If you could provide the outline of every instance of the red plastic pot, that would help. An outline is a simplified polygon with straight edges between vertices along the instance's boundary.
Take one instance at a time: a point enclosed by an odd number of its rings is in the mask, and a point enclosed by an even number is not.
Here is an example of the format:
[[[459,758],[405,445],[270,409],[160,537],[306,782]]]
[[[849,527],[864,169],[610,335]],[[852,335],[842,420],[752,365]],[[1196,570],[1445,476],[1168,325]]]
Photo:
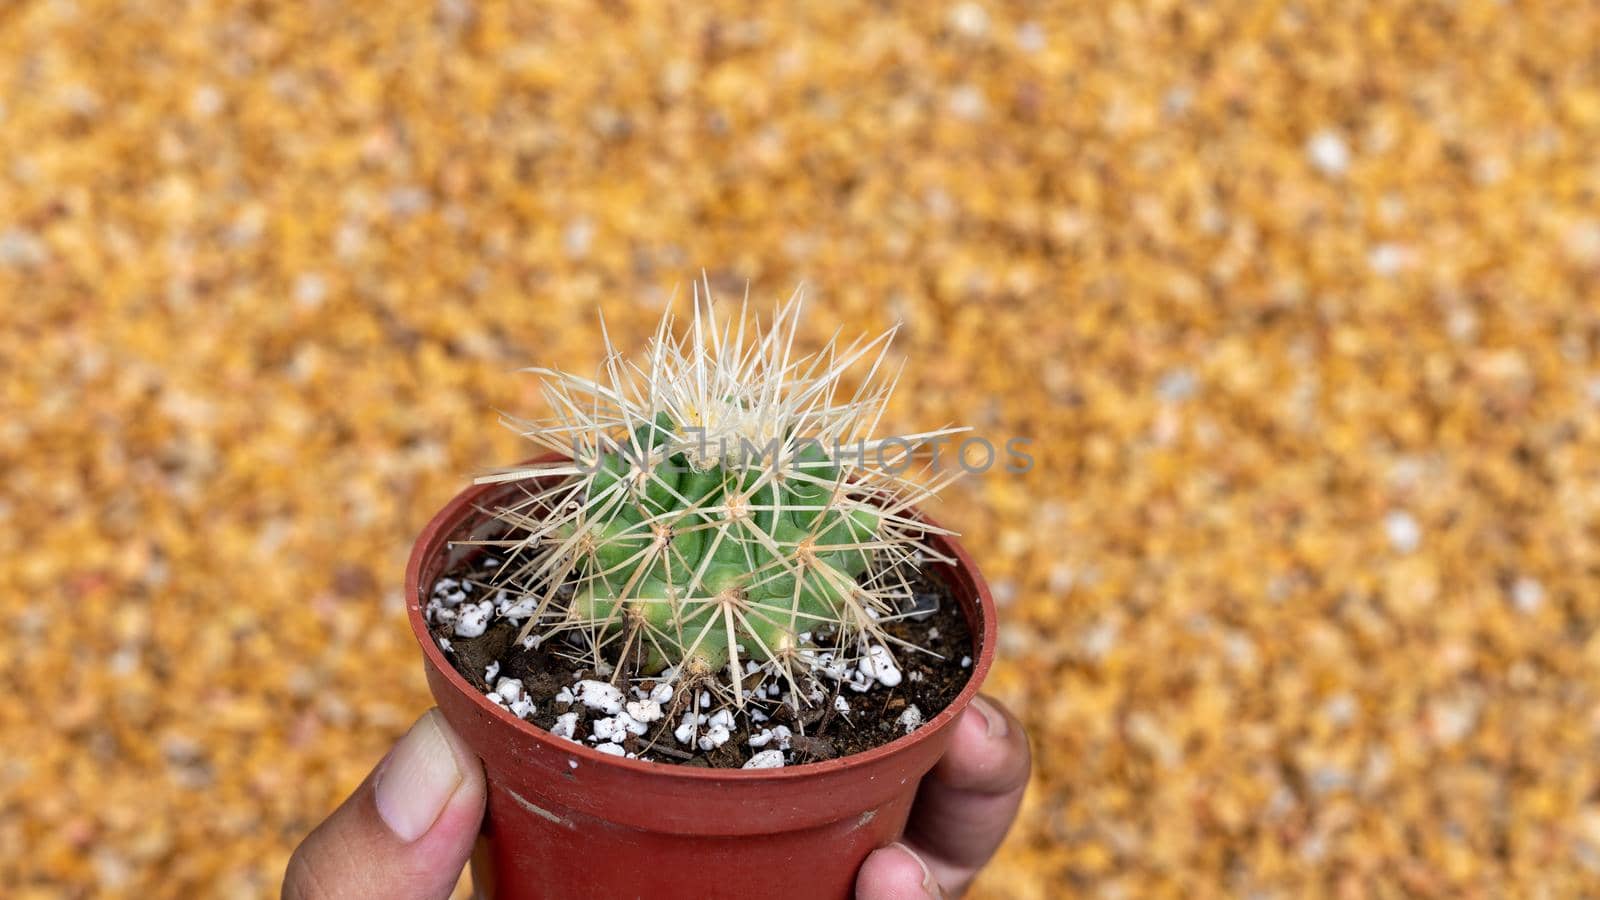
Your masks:
[[[517,487],[484,484],[460,493],[433,518],[415,544],[405,575],[409,619],[423,651],[428,684],[441,712],[483,760],[489,790],[485,837],[473,861],[474,879],[482,896],[507,900],[530,898],[846,898],[864,857],[901,835],[920,780],[947,749],[955,722],[977,692],[992,662],[997,619],[989,589],[964,549],[952,538],[932,537],[933,546],[957,564],[936,564],[934,572],[950,586],[974,634],[973,667],[968,683],[949,706],[911,734],[869,751],[829,761],[765,770],[704,769],[618,758],[555,736],[498,708],[464,679],[448,661],[427,630],[422,607],[436,578],[473,548],[449,546],[491,523],[484,513]]]

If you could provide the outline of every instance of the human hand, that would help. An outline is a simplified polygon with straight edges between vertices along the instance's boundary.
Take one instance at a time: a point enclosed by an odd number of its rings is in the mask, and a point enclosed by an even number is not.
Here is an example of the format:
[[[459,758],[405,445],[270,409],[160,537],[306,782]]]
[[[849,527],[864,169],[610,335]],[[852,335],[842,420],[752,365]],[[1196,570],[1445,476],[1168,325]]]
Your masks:
[[[304,839],[291,858],[281,893],[288,900],[335,898],[398,900],[442,900],[449,897],[477,839],[486,800],[481,764],[435,709],[423,715],[343,804]],[[996,703],[980,696],[957,724],[950,750],[923,782],[903,840],[870,854],[857,877],[857,896],[863,900],[893,900],[960,895],[997,848],[1015,816],[1030,772],[1029,750],[1020,724]]]
[[[420,718],[347,799],[300,843],[289,861],[282,890],[284,900],[379,900],[443,900],[451,895],[478,836],[486,802],[485,782],[480,762],[437,709],[431,709]]]
[[[1021,723],[996,701],[979,694],[955,726],[955,734],[944,757],[923,780],[901,841],[873,852],[865,861],[856,880],[857,900],[915,900],[960,896],[999,847],[1017,814],[1031,771],[1031,752]]]

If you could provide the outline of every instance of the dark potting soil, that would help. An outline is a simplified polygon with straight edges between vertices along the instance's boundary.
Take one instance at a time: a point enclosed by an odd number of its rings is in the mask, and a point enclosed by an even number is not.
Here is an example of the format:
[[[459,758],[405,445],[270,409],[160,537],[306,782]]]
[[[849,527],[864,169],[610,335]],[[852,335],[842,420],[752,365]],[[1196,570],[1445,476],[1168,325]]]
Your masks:
[[[893,650],[903,678],[894,688],[876,684],[864,692],[853,691],[847,684],[818,679],[828,695],[820,702],[798,708],[773,701],[760,707],[770,720],[755,725],[756,730],[785,724],[792,733],[788,766],[865,752],[908,733],[899,720],[909,706],[915,705],[926,722],[945,709],[967,683],[975,650],[970,630],[957,601],[945,583],[924,570],[907,573],[917,613],[885,623],[886,632],[932,654],[898,646]],[[450,649],[445,655],[474,687],[487,694],[493,687],[483,677],[490,663],[500,662],[497,678],[519,678],[537,708],[528,721],[548,731],[562,713],[578,713],[577,736],[590,734],[589,721],[603,715],[578,702],[559,705],[554,698],[564,688],[572,688],[580,678],[608,680],[577,662],[578,648],[558,637],[529,650],[515,641],[522,624],[497,618],[481,636],[469,639],[454,635],[449,626],[430,625],[434,638],[448,638]],[[649,761],[706,767],[739,768],[762,748],[750,747],[751,724],[747,715],[736,715],[731,739],[709,752],[677,742],[673,733],[695,692],[679,691],[663,708],[666,714],[643,736],[628,735],[623,749]],[[494,572],[465,561],[442,575],[487,589]],[[843,696],[851,709],[846,716],[835,709],[835,696]],[[727,673],[716,676],[726,683]]]

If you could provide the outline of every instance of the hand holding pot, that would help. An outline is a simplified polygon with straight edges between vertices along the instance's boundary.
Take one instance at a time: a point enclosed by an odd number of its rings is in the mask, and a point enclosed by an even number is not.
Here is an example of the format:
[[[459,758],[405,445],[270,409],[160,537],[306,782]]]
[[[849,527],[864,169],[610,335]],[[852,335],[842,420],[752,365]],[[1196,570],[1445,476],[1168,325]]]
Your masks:
[[[857,876],[856,888],[858,900],[896,900],[900,898],[953,897],[962,894],[999,846],[1015,818],[1029,778],[1032,763],[1028,741],[1020,723],[996,701],[979,694],[962,717],[946,754],[922,782],[902,841],[870,854]]]
[[[449,897],[478,835],[485,802],[485,783],[479,762],[436,709],[427,712],[347,800],[300,844],[290,862],[283,887],[284,898],[382,898],[386,900],[442,900]],[[964,891],[1001,842],[1017,812],[1030,770],[1029,749],[1019,722],[995,702],[980,695],[962,717],[947,753],[922,783],[903,841],[872,853],[859,872],[856,895],[864,900],[955,896]]]

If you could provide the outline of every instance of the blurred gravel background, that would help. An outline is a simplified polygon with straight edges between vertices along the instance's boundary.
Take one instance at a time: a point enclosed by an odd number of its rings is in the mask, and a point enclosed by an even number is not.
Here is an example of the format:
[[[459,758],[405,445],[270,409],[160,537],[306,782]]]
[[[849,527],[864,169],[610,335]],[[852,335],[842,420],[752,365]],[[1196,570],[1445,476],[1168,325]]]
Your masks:
[[[990,438],[1033,437],[1037,469],[968,480],[937,511],[966,532],[1006,611],[1002,660],[990,684],[1034,729],[1038,777],[1011,841],[981,885],[984,896],[1575,896],[1600,887],[1600,103],[1600,10],[1588,3],[762,3],[198,2],[11,0],[0,5],[0,310],[0,882],[8,896],[274,896],[287,853],[428,703],[398,590],[414,533],[476,470],[518,459],[525,447],[494,425],[494,408],[537,412],[523,364],[596,365],[600,305],[620,345],[637,347],[669,296],[704,270],[724,298],[776,299],[807,283],[812,339],[904,321],[909,366],[891,427],[969,422]]]

